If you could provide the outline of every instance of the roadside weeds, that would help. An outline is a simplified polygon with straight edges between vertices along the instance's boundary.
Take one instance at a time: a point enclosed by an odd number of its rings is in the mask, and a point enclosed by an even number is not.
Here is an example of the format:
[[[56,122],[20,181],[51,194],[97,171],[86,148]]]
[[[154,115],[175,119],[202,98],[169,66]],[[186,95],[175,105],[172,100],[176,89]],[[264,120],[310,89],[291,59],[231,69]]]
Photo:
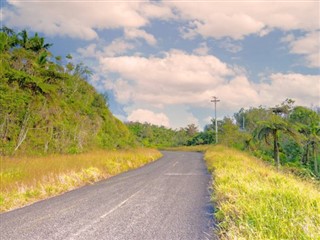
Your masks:
[[[138,149],[111,151],[101,150],[75,155],[55,155],[44,157],[5,158],[1,159],[0,180],[1,189],[0,194],[0,213],[24,206],[49,197],[55,196],[82,186],[93,183],[132,169],[140,167],[161,157],[161,154],[158,150],[140,148]]]

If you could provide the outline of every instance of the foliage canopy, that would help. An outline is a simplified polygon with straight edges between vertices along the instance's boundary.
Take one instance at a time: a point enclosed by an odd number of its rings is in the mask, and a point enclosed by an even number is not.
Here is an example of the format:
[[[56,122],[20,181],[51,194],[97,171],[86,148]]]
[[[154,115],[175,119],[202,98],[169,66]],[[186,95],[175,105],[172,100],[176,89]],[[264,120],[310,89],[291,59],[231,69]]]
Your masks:
[[[18,152],[32,154],[59,153],[75,153],[98,147],[107,148],[114,148],[123,147],[134,144],[134,138],[125,125],[117,119],[113,117],[106,105],[106,98],[84,80],[90,75],[90,70],[81,63],[77,64],[72,63],[69,54],[64,61],[64,66],[60,56],[54,58],[49,50],[51,44],[46,43],[44,38],[36,34],[30,38],[26,30],[16,33],[11,29],[3,27],[0,32],[0,144],[1,154],[9,155]]]

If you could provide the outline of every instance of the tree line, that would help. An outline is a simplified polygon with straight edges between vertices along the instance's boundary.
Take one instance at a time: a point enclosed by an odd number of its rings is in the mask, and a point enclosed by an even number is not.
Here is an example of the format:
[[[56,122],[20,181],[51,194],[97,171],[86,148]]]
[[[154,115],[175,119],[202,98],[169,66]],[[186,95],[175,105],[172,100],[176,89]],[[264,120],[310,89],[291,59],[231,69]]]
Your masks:
[[[248,151],[257,156],[273,163],[278,167],[284,165],[289,169],[303,175],[309,175],[315,177],[320,177],[320,163],[319,149],[320,133],[320,121],[319,108],[315,110],[301,106],[295,106],[293,100],[287,99],[281,104],[271,108],[262,106],[246,109],[242,108],[232,117],[226,117],[222,120],[218,120],[218,127],[219,143],[232,147]],[[172,129],[158,126],[147,123],[128,122],[127,125],[129,129],[137,138],[141,145],[152,147],[167,147],[212,144],[216,143],[215,134],[215,127],[213,122],[205,126],[203,131],[199,131],[198,127],[194,124],[189,124],[186,128]]]

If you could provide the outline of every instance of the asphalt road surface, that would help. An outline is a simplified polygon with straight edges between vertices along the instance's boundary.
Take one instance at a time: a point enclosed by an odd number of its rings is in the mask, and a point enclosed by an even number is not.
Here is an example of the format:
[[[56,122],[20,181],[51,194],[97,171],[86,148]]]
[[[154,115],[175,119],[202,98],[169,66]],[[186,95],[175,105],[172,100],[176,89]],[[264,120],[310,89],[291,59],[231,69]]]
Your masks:
[[[212,239],[213,225],[212,208],[210,202],[210,176],[207,171],[201,154],[192,152],[169,152],[163,151],[164,157],[139,169],[130,171],[92,185],[83,187],[53,198],[39,202],[29,206],[6,213],[0,215],[0,240],[11,239],[15,240],[24,239],[60,239],[81,239],[92,240],[96,239],[125,240],[140,240],[165,239],[172,240],[179,239],[183,240]]]

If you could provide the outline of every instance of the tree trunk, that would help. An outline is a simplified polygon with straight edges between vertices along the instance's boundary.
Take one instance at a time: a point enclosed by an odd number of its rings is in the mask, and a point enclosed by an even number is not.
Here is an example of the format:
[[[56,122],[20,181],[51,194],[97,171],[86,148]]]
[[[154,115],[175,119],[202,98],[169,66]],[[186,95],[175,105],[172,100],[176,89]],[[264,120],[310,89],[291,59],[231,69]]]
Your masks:
[[[280,165],[279,152],[278,139],[278,135],[277,130],[273,130],[274,144],[274,160],[277,168],[278,170]]]
[[[5,141],[7,137],[8,129],[8,114],[6,114],[5,118],[4,116],[4,120],[3,122],[0,126],[0,138]]]
[[[29,109],[28,109],[24,117],[24,120],[23,120],[19,135],[17,140],[17,144],[14,150],[14,152],[16,152],[26,138],[28,130],[29,130],[27,126],[28,125],[28,121],[30,116],[29,113]]]
[[[309,144],[307,144],[307,146],[305,156],[305,160],[304,164],[307,165],[308,165],[309,161]]]
[[[307,164],[309,160],[309,142],[307,142],[305,147],[304,148],[304,152],[301,158],[301,164],[303,165],[307,165]]]
[[[318,162],[316,148],[315,144],[317,143],[313,143],[312,147],[313,147],[312,151],[313,155],[312,153],[314,161],[314,169],[316,176],[319,176]]]

